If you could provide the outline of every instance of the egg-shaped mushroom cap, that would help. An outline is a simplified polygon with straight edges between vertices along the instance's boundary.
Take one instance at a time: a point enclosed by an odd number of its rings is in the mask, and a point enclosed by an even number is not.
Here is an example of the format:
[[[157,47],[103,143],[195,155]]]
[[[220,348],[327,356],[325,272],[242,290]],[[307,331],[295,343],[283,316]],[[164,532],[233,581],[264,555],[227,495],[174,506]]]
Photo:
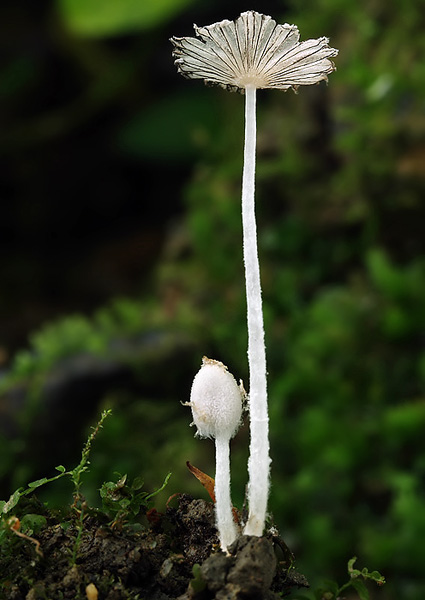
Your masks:
[[[242,393],[233,376],[223,363],[204,357],[202,366],[194,378],[191,390],[190,403],[194,423],[197,428],[197,434],[201,437],[224,438],[229,439],[234,436],[240,425],[242,412]]]

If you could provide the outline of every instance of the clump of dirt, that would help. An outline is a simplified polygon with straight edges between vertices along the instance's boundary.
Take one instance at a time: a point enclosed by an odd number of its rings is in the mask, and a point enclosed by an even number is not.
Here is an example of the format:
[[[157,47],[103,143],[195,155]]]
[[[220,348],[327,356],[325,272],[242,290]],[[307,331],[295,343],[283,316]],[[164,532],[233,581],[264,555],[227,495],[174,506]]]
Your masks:
[[[88,513],[82,521],[59,521],[51,515],[47,518],[47,525],[36,535],[42,555],[36,553],[36,546],[27,539],[15,538],[9,548],[14,551],[7,556],[3,550],[0,556],[0,597],[9,600],[71,599],[76,600],[177,600],[272,600],[288,593],[295,586],[308,586],[306,580],[294,571],[284,543],[277,535],[259,538],[242,536],[229,548],[229,556],[220,551],[214,523],[214,507],[212,503],[181,494],[176,508],[168,507],[164,515],[152,510],[148,515],[150,525],[139,531],[129,524],[119,530],[107,524],[103,514]]]
[[[265,537],[240,536],[229,549],[228,556],[222,552],[212,554],[200,567],[198,580],[191,583],[186,593],[179,597],[179,600],[246,600],[250,599],[277,600],[290,591],[293,586],[309,586],[304,578],[298,574],[298,580],[293,577],[289,577],[287,570],[283,578],[277,574],[277,560],[272,540]],[[274,589],[280,591],[277,594]]]

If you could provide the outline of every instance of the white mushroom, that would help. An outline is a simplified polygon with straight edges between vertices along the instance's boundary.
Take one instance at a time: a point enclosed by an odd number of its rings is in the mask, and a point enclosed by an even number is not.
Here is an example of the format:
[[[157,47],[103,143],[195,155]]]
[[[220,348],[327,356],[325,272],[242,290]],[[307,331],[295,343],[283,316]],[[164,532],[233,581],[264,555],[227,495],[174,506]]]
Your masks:
[[[230,467],[229,444],[230,440],[236,433],[241,423],[242,405],[242,393],[233,376],[223,363],[204,357],[201,368],[196,375],[192,385],[189,405],[192,409],[193,421],[197,428],[197,436],[215,439],[216,457],[215,489],[216,505],[216,519],[221,547],[223,551],[227,551],[227,547],[236,539],[238,531],[233,516],[230,489]]]
[[[248,497],[249,513],[244,534],[261,536],[264,529],[269,489],[270,459],[269,455],[266,362],[259,262],[258,257],[254,198],[255,186],[256,116],[256,88],[296,89],[301,85],[311,85],[326,79],[335,68],[331,59],[337,55],[339,51],[328,46],[329,39],[325,37],[300,42],[298,29],[295,25],[279,24],[269,16],[253,11],[243,12],[235,21],[224,20],[205,27],[194,26],[197,37],[173,37],[171,41],[175,47],[173,53],[178,70],[184,77],[202,79],[205,83],[219,85],[230,90],[238,90],[245,93],[245,138],[242,189],[242,206],[243,240],[247,303],[249,379],[250,444]]]

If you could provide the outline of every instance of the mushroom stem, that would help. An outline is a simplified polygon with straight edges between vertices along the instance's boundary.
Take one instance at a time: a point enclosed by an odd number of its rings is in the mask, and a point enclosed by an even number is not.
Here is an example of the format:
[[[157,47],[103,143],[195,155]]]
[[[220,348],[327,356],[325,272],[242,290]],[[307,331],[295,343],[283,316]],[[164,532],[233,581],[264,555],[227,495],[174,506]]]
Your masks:
[[[216,455],[215,493],[216,503],[216,521],[219,534],[220,544],[223,551],[227,553],[227,547],[237,538],[237,529],[233,518],[232,507],[230,492],[230,451],[229,447],[230,441],[225,437],[221,436],[215,439]]]
[[[244,532],[247,535],[261,536],[264,529],[269,489],[269,473],[270,465],[268,431],[267,387],[266,376],[266,360],[259,263],[258,257],[254,194],[255,188],[256,119],[256,87],[248,84],[245,89],[245,131],[244,162],[242,186],[242,207],[243,241],[246,287],[248,334],[249,390],[250,434],[250,455],[248,463],[249,482],[248,487],[249,516]]]

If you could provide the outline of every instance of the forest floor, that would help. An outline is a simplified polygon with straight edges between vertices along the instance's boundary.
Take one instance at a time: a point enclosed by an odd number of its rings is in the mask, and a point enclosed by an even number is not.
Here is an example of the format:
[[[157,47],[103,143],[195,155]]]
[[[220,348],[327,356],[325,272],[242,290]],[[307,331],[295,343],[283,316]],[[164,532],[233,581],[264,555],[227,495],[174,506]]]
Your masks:
[[[87,510],[81,519],[62,516],[45,510],[46,524],[37,534],[23,536],[11,528],[8,544],[0,550],[0,597],[9,600],[209,600],[272,600],[287,596],[295,587],[308,587],[307,580],[293,569],[293,558],[282,539],[275,533],[260,538],[241,536],[229,549],[228,555],[220,551],[214,523],[214,507],[212,503],[183,494],[174,499],[163,514],[151,509],[147,514],[147,526],[142,528],[129,524],[111,524],[100,511]]]

